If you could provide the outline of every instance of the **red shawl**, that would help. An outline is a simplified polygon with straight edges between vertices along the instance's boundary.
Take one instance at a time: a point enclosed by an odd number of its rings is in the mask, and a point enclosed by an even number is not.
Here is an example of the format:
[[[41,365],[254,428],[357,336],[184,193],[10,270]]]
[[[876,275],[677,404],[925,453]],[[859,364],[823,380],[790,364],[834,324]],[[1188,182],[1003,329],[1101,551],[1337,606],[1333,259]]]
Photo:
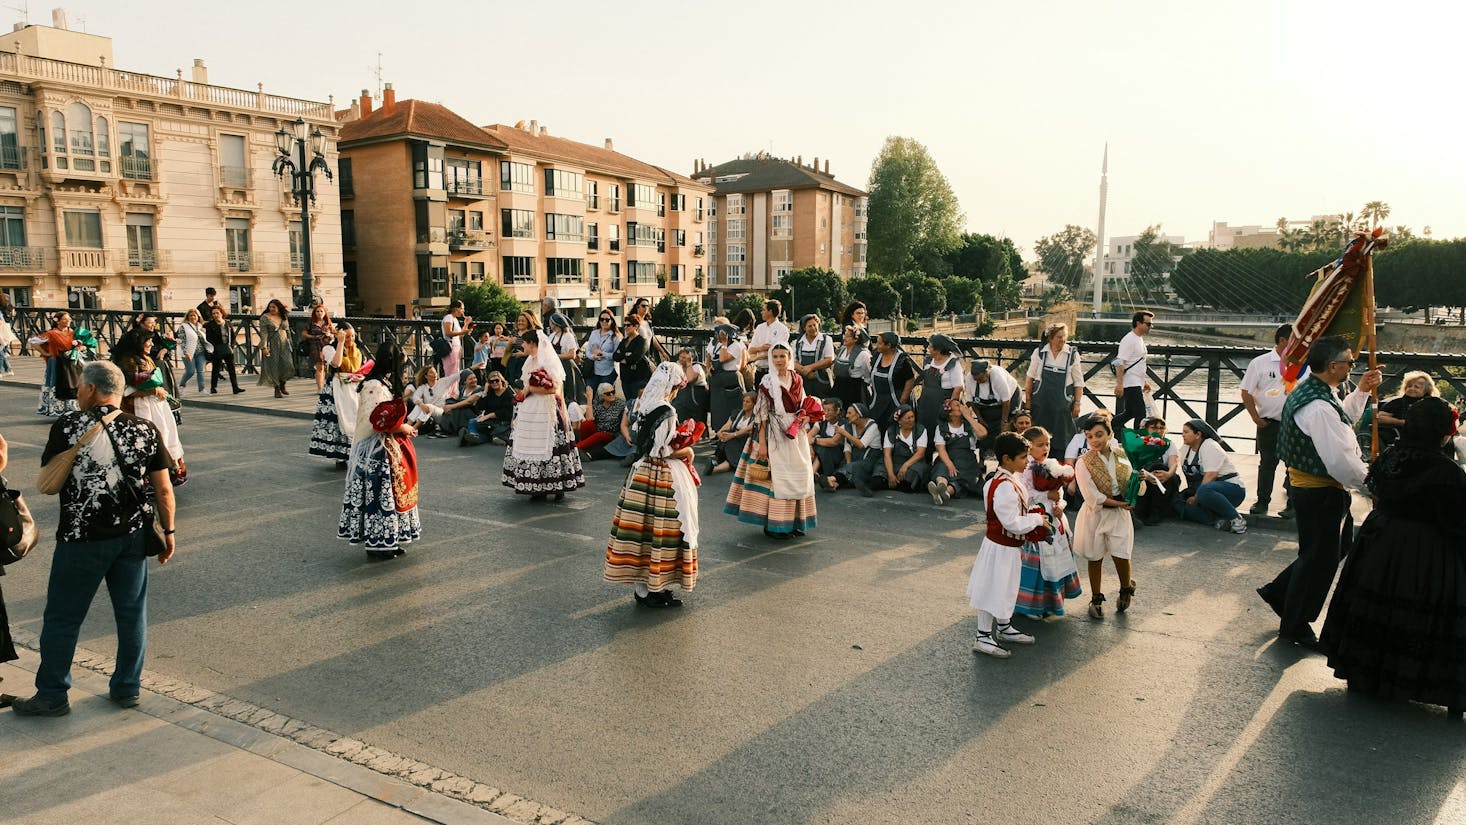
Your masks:
[[[405,402],[401,399],[393,399],[377,405],[371,413],[370,420],[374,430],[384,434],[384,447],[390,464],[395,505],[398,512],[409,512],[418,505],[418,476],[415,449],[408,436],[394,431],[405,422],[407,411]]]
[[[43,347],[48,357],[55,357],[69,352],[73,347],[75,339],[72,329],[54,328],[43,333],[41,337],[47,339]]]

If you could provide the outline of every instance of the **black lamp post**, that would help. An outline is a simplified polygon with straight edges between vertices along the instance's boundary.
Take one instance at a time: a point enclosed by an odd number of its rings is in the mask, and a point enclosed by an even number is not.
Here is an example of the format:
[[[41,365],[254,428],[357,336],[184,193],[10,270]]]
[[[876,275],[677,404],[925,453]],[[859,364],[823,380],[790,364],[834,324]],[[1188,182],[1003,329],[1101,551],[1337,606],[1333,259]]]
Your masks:
[[[303,118],[297,118],[291,131],[281,128],[274,134],[278,154],[272,168],[277,177],[284,179],[289,174],[292,194],[301,207],[302,235],[302,290],[297,305],[303,309],[309,309],[314,297],[311,244],[310,207],[315,201],[314,175],[317,170],[323,171],[327,180],[333,180],[332,172],[325,159],[326,137],[319,129],[310,130]],[[306,155],[308,147],[313,156],[307,164]],[[296,149],[296,160],[291,157],[291,148]]]

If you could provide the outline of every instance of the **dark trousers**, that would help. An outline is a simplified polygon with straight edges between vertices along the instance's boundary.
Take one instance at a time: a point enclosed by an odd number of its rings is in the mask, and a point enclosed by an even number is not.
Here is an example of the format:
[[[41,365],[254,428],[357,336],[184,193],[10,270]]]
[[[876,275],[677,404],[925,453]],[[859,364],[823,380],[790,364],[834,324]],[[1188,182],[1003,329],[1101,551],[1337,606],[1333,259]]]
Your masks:
[[[105,580],[113,609],[118,642],[114,673],[111,678],[110,693],[114,697],[138,696],[146,641],[147,562],[143,534],[140,529],[124,537],[83,542],[58,541],[51,565],[40,642],[40,662],[35,676],[36,696],[46,700],[65,699],[71,685],[71,667],[81,627],[98,588]]]
[[[1135,508],[1136,513],[1145,523],[1158,522],[1172,511],[1173,504],[1181,488],[1182,478],[1177,474],[1161,485],[1146,484],[1146,492],[1142,495]],[[1145,469],[1153,472],[1166,469],[1167,465],[1163,463],[1155,463]]]
[[[230,383],[233,389],[239,389],[237,379],[235,362],[232,354],[223,348],[216,347],[214,352],[210,354],[210,361],[212,365],[211,378],[211,391],[216,391],[220,376],[221,367],[227,371]]]
[[[1270,504],[1275,478],[1277,466],[1280,462],[1277,450],[1277,440],[1281,425],[1279,421],[1269,420],[1268,426],[1257,429],[1257,449],[1259,457],[1256,504],[1264,508]],[[1283,477],[1285,505],[1291,504],[1291,492],[1286,471]]]
[[[1342,489],[1332,487],[1314,488],[1294,488],[1291,495],[1297,524],[1299,547],[1297,558],[1265,588],[1272,602],[1282,597],[1280,634],[1291,637],[1308,634],[1310,624],[1318,618],[1334,580],[1340,560],[1346,555],[1353,538],[1353,521],[1349,511],[1350,494]]]
[[[1129,422],[1133,422],[1128,425],[1130,429],[1140,429],[1146,416],[1146,408],[1142,387],[1124,387],[1123,392],[1114,421],[1114,425],[1117,429]]]

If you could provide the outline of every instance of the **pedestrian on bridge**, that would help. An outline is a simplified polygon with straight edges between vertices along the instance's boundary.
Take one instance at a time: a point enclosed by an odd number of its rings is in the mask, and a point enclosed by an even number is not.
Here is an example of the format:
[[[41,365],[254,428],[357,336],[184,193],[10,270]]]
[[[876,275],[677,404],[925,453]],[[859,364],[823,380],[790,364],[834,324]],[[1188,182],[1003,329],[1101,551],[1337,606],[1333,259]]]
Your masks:
[[[1152,389],[1146,377],[1148,352],[1144,339],[1154,325],[1154,313],[1142,310],[1134,313],[1132,317],[1132,330],[1122,338],[1114,366],[1116,378],[1115,394],[1119,400],[1114,425],[1140,431],[1147,414],[1145,395]]]
[[[1240,389],[1243,405],[1256,427],[1256,445],[1259,458],[1256,499],[1249,512],[1255,515],[1267,515],[1274,484],[1276,468],[1280,460],[1277,445],[1283,407],[1287,394],[1283,376],[1281,354],[1293,332],[1292,324],[1283,324],[1275,332],[1275,348],[1253,359],[1247,367]],[[1283,518],[1292,518],[1292,510],[1289,481],[1285,470],[1284,479],[1285,506],[1279,516]]]
[[[1055,447],[1066,446],[1075,436],[1084,384],[1082,368],[1077,350],[1067,343],[1068,327],[1063,322],[1048,326],[1042,336],[1043,344],[1033,351],[1024,386],[1025,407],[1032,413],[1032,425],[1042,427],[1048,432]],[[1015,424],[1014,431],[1021,432],[1025,429]]]

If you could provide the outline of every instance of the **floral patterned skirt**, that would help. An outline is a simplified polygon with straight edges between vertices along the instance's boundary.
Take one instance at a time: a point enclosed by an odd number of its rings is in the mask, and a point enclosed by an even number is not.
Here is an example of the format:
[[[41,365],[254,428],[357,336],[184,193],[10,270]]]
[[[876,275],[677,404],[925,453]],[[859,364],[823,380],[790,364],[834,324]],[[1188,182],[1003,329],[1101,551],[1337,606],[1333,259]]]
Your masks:
[[[354,544],[364,544],[368,550],[394,550],[421,537],[421,524],[418,507],[414,506],[406,512],[398,512],[393,463],[380,436],[365,440],[355,448],[347,478],[337,536]]]
[[[502,473],[502,483],[519,494],[535,496],[568,492],[585,486],[585,478],[580,457],[570,433],[557,417],[554,424],[553,444],[550,457],[544,460],[527,460],[515,457],[512,444],[505,452]]]
[[[348,460],[351,448],[350,438],[340,429],[333,388],[333,381],[328,381],[318,397],[310,439],[308,454],[341,461]]]

